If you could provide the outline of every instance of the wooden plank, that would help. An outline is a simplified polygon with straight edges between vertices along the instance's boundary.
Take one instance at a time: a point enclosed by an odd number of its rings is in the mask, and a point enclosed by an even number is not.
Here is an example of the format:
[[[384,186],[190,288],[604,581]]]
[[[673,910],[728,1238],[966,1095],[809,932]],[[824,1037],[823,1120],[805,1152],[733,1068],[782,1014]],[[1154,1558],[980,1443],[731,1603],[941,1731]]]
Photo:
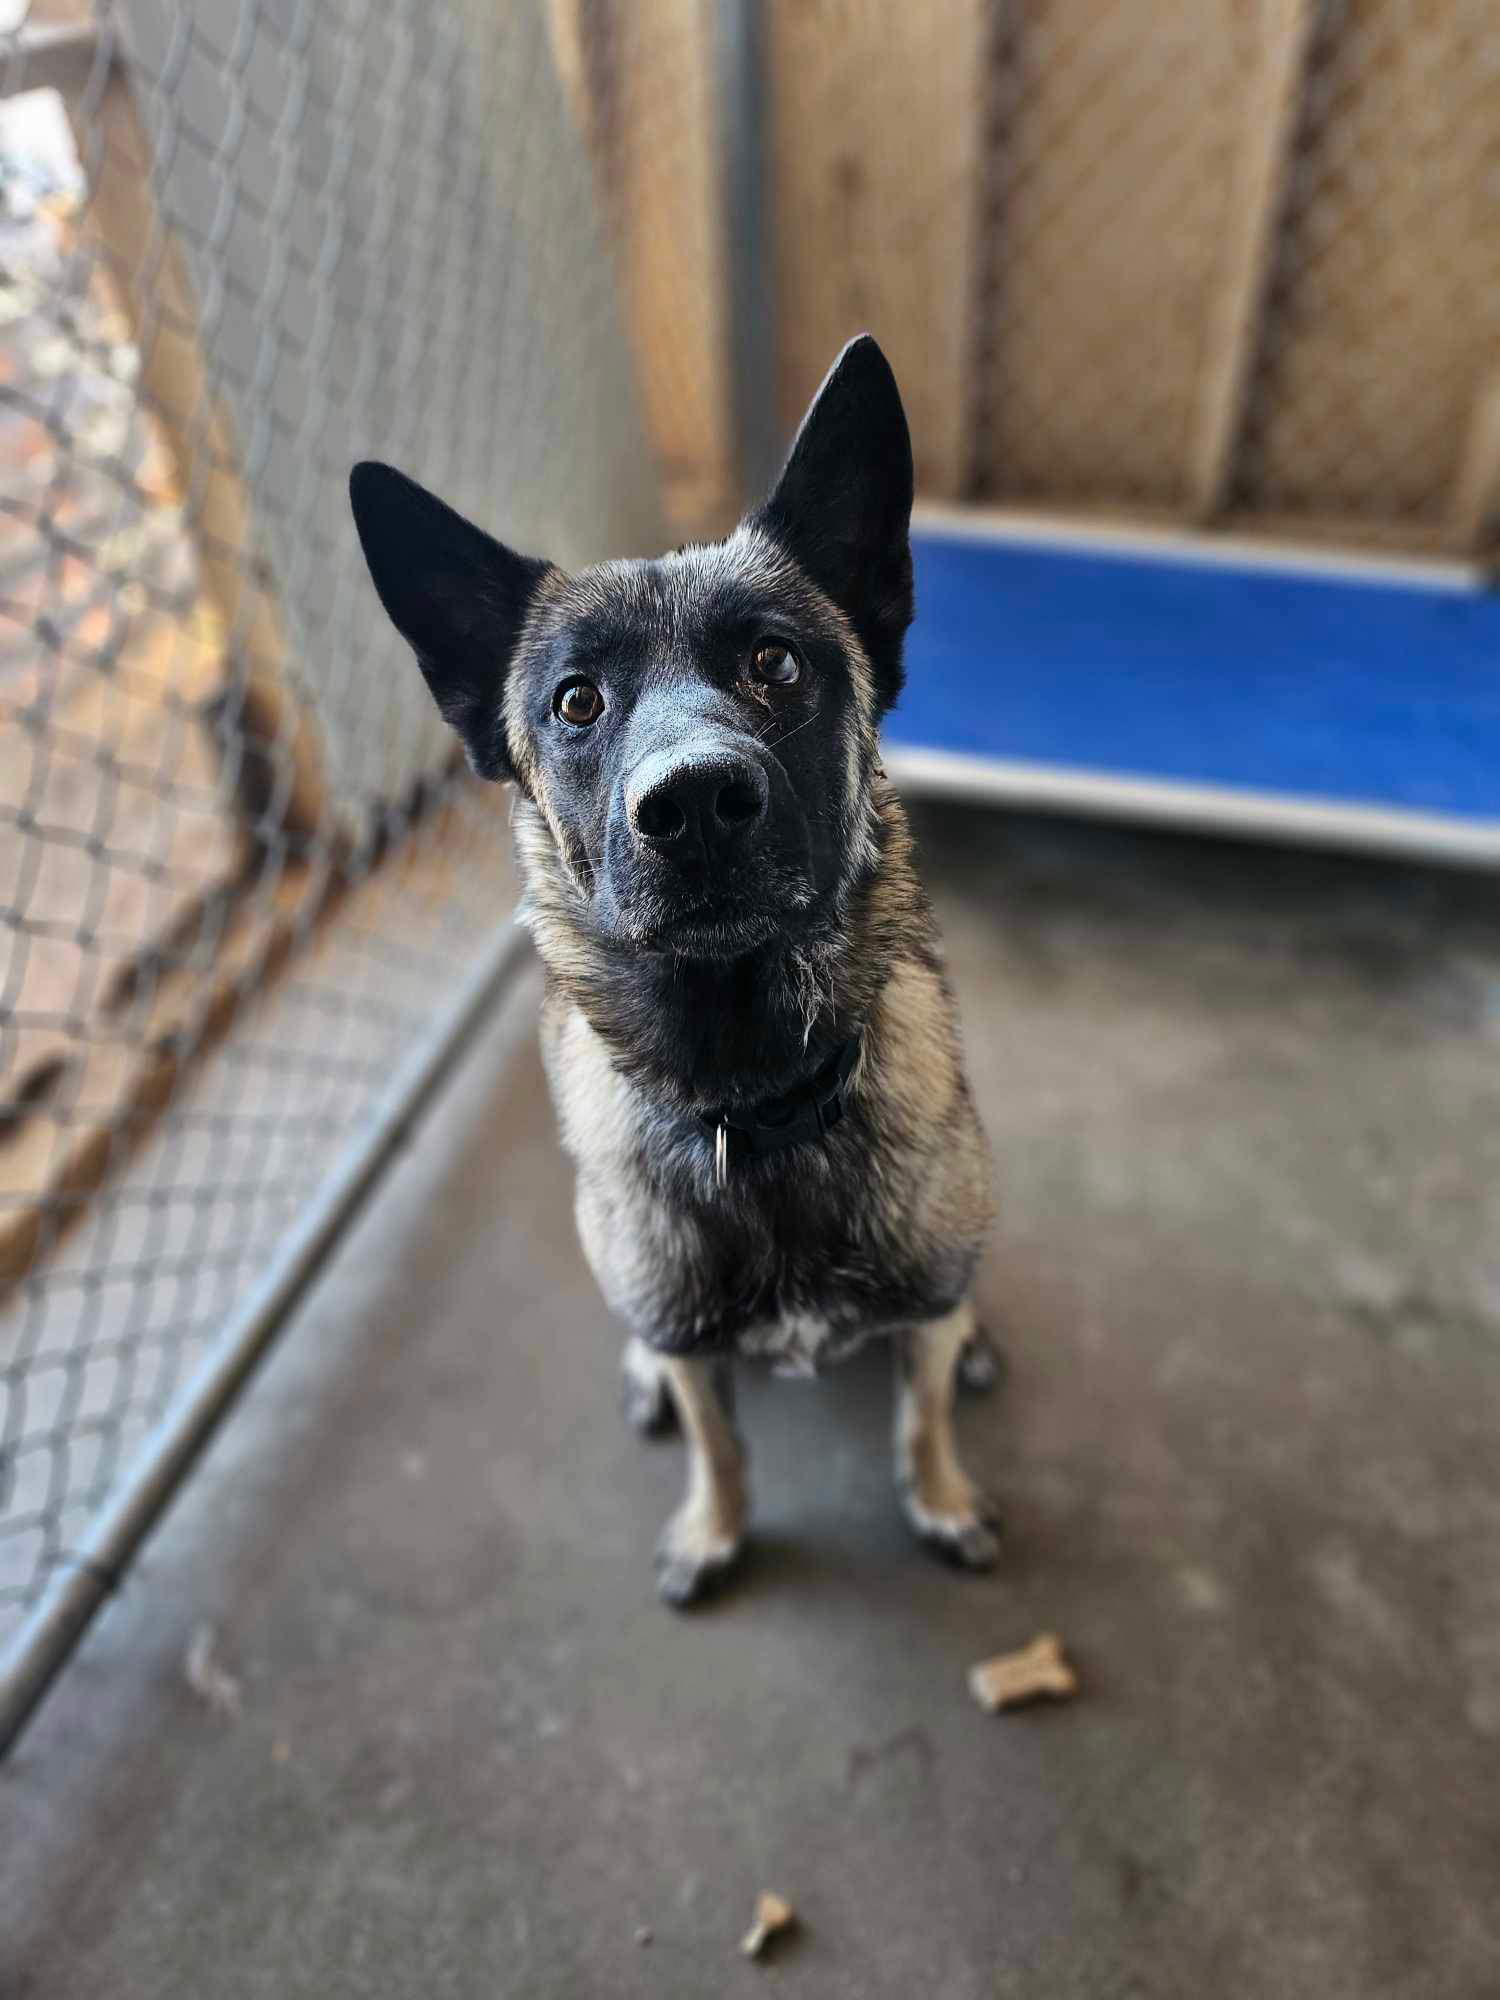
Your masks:
[[[269,574],[259,554],[229,415],[213,396],[211,372],[201,346],[196,296],[183,256],[152,199],[152,148],[126,77],[116,68],[102,91],[78,108],[82,156],[92,159],[91,142],[101,147],[87,211],[130,319],[141,356],[141,388],[164,432],[198,546],[203,586],[227,637],[230,687],[246,691],[247,731],[267,732],[284,787],[279,832],[306,841],[328,836],[334,826],[314,724],[295,698],[286,675],[287,645]]]
[[[1221,511],[1228,498],[1253,367],[1262,342],[1264,316],[1277,239],[1285,211],[1293,153],[1303,108],[1310,52],[1322,8],[1319,0],[1267,0],[1254,80],[1240,114],[1243,121],[1213,327],[1210,334],[1191,454],[1189,489],[1195,514],[1205,521]]]
[[[1469,524],[1455,506],[1473,414],[1500,351],[1500,133],[1494,73],[1496,15],[1486,0],[1346,0],[1314,52],[1315,106],[1301,149],[1277,282],[1276,319],[1255,389],[1256,411],[1240,485],[1245,505],[1257,512],[1364,515],[1412,535],[1436,529],[1452,548],[1461,546]]]
[[[62,1081],[89,1026],[139,958],[245,868],[249,844],[199,711],[223,686],[225,644],[221,624],[201,597],[185,612],[197,575],[161,433],[133,394],[129,327],[116,292],[94,258],[78,258],[76,196],[60,191],[9,244],[6,316],[0,328],[0,448],[9,472],[0,543],[0,907],[7,915],[0,937],[0,1141]],[[17,141],[37,158],[66,163],[70,143],[60,111],[49,128],[34,105]],[[58,339],[57,267],[79,274],[65,293],[70,339]],[[65,440],[37,415],[49,408],[70,413]],[[122,491],[116,467],[131,466],[130,484]]]
[[[987,400],[987,463],[981,467],[980,492],[991,499],[1187,508],[1203,358],[1231,215],[1241,134],[1260,33],[1261,5],[1230,0],[1036,0],[1010,11],[1005,70],[990,81],[1004,99],[991,175],[998,206],[988,225],[1002,233],[992,297],[985,301],[989,366],[977,390]]]
[[[733,521],[739,505],[726,325],[726,274],[718,126],[715,111],[713,0],[664,0],[645,8],[625,0],[550,0],[553,56],[590,157],[616,258],[647,427],[659,460],[666,508],[673,530],[683,537],[719,532]]]
[[[1452,544],[1481,560],[1490,560],[1500,553],[1500,374],[1487,382],[1476,398],[1451,502],[1450,527]]]
[[[973,267],[978,242],[986,7],[981,0],[949,0],[941,7],[914,7],[905,0],[771,0],[764,18],[770,101],[778,412],[788,438],[841,345],[858,331],[873,331],[887,351],[902,387],[913,432],[919,490],[931,498],[957,498],[968,484]]]

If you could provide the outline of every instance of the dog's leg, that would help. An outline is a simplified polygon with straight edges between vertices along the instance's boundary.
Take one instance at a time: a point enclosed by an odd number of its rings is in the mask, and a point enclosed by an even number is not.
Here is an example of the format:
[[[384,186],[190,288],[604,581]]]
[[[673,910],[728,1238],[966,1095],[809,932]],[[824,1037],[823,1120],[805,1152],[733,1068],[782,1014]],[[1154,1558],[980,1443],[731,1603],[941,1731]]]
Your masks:
[[[939,1554],[966,1567],[983,1570],[993,1565],[998,1553],[993,1509],[960,1464],[953,1427],[954,1377],[966,1342],[974,1331],[973,1307],[967,1300],[946,1317],[897,1335],[896,1474],[906,1514],[917,1534]]]
[[[747,1515],[747,1495],[743,1446],[734,1425],[731,1363],[661,1356],[661,1368],[688,1445],[688,1483],[684,1500],[665,1528],[656,1557],[657,1585],[663,1600],[677,1607],[693,1601],[711,1579],[728,1569],[741,1550]]]
[[[668,1385],[665,1360],[636,1335],[627,1340],[621,1363],[620,1401],[622,1412],[630,1426],[643,1436],[655,1438],[669,1434],[676,1426],[676,1409]]]

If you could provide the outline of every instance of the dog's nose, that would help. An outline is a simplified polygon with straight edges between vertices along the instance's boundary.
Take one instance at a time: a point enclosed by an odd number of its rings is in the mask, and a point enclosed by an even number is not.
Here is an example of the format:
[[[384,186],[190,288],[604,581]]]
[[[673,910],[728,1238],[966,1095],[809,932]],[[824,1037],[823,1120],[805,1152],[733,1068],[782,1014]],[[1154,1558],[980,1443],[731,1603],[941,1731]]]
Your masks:
[[[649,758],[633,777],[628,802],[629,821],[637,837],[650,848],[675,857],[703,850],[722,851],[747,839],[765,817],[769,795],[768,780],[758,762],[746,755],[724,751]]]

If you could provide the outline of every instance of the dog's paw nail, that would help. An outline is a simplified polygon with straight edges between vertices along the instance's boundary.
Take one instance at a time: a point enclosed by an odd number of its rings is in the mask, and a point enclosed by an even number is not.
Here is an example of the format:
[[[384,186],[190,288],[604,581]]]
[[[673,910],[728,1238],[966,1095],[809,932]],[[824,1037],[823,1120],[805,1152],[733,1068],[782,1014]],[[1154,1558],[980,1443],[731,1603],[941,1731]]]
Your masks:
[[[675,1608],[687,1607],[703,1594],[710,1574],[700,1565],[686,1558],[658,1559],[656,1570],[656,1585],[658,1594],[662,1601]]]
[[[976,1522],[959,1530],[951,1542],[952,1558],[959,1566],[969,1570],[984,1571],[994,1567],[999,1557],[999,1543],[997,1535],[992,1527],[981,1522]]]
[[[740,1552],[740,1544],[716,1547],[708,1551],[684,1550],[668,1542],[658,1550],[655,1567],[657,1592],[662,1601],[675,1608],[682,1608],[701,1600],[721,1580],[736,1561]]]
[[[912,1514],[912,1524],[923,1543],[934,1555],[956,1567],[978,1571],[991,1569],[998,1560],[1000,1549],[997,1515],[992,1505],[981,1496],[976,1496],[970,1512],[960,1515]]]

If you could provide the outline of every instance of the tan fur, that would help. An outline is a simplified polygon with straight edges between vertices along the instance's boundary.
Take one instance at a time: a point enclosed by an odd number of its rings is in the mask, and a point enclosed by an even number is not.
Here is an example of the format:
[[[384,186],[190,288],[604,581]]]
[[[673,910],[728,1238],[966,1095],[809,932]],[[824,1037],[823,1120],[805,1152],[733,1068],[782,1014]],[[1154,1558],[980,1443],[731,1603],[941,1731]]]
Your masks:
[[[952,1313],[907,1336],[898,1383],[896,1414],[896,1461],[898,1482],[910,1522],[922,1538],[938,1542],[971,1567],[986,1567],[996,1551],[987,1520],[987,1503],[959,1460],[953,1424],[954,1377],[962,1350],[975,1331],[972,1305],[966,1300]]]
[[[748,1513],[743,1448],[713,1381],[712,1363],[669,1357],[662,1362],[663,1373],[688,1446],[688,1476],[685,1497],[663,1532],[657,1555],[658,1586],[670,1602],[684,1601],[696,1594],[709,1577],[729,1567],[741,1550]]]

